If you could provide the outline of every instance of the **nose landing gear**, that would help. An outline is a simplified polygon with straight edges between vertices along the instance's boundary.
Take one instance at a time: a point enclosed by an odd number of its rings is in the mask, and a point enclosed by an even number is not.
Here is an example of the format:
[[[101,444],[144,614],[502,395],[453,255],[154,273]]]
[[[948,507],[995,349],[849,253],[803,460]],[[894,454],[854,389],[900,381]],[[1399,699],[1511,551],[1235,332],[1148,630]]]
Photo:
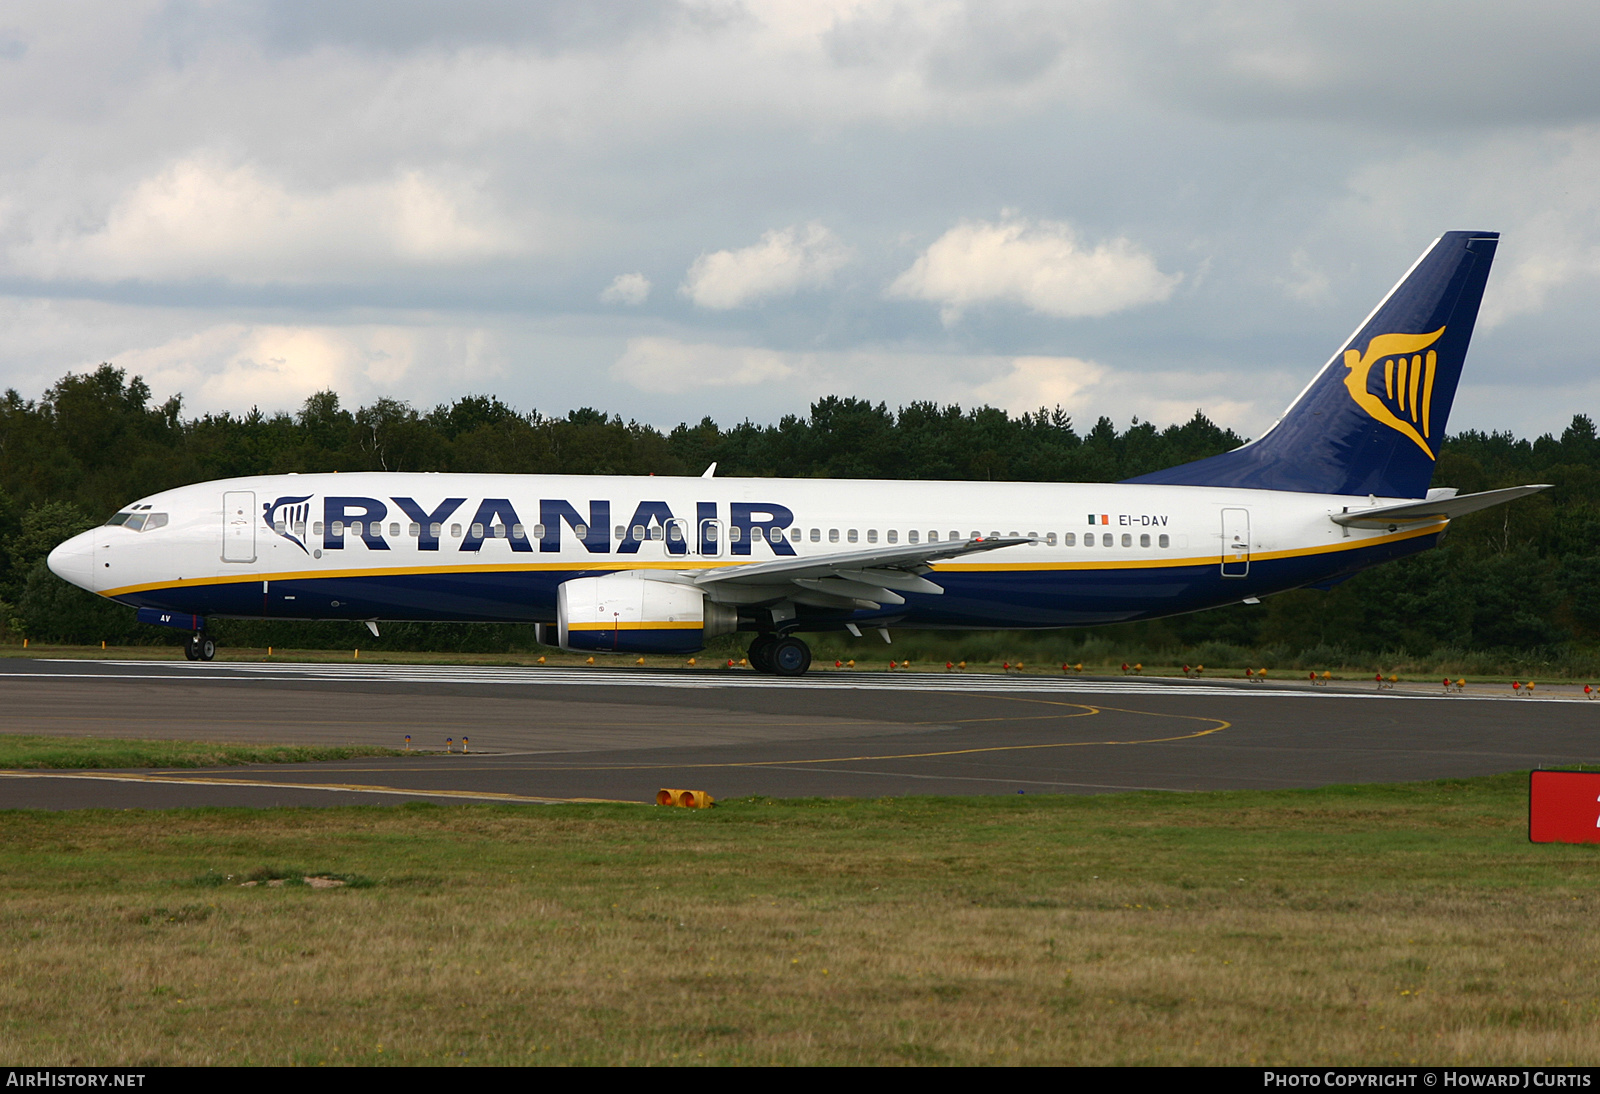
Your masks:
[[[185,657],[191,661],[213,661],[216,651],[216,642],[204,632],[196,632],[185,645]]]
[[[747,656],[751,666],[760,672],[781,676],[796,677],[803,675],[809,668],[811,661],[811,651],[804,641],[792,635],[784,636],[769,633],[760,635],[750,645]]]

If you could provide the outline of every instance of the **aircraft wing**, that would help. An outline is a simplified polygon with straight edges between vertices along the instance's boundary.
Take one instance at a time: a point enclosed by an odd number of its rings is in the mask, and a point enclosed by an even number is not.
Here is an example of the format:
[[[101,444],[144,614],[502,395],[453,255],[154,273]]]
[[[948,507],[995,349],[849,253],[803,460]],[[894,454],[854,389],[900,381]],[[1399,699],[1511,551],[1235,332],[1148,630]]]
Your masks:
[[[1352,510],[1331,515],[1332,521],[1343,526],[1366,527],[1385,527],[1392,525],[1438,522],[1488,508],[1551,488],[1549,483],[1514,487],[1472,494],[1434,498],[1394,505]]]
[[[815,557],[795,557],[714,569],[694,574],[692,580],[720,602],[755,603],[767,600],[785,599],[821,607],[877,609],[885,604],[896,605],[906,603],[901,591],[941,595],[944,588],[926,578],[932,562],[1034,542],[1026,537],[991,537],[952,542],[887,546]]]

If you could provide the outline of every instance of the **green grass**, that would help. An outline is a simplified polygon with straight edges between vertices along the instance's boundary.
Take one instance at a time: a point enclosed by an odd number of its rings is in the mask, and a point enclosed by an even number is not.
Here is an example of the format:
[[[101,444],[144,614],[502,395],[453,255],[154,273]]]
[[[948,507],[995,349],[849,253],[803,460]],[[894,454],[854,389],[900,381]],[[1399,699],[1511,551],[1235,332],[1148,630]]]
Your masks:
[[[32,1064],[437,1063],[1014,1063],[1588,1063],[1600,1056],[1600,857],[1595,848],[1528,844],[1525,774],[1497,778],[1281,792],[731,802],[706,812],[608,804],[0,814],[0,1055]],[[350,879],[341,887],[313,888],[304,878]]]
[[[343,746],[239,745],[213,742],[0,734],[0,769],[62,768],[66,769],[189,768],[260,763],[295,763],[405,754],[396,750],[369,746]]]

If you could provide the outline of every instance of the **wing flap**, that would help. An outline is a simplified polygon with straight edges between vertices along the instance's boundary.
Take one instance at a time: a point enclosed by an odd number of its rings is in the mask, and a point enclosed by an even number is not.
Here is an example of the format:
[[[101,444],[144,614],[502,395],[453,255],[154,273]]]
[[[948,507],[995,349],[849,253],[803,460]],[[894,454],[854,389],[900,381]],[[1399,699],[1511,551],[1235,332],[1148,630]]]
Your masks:
[[[718,568],[689,575],[712,599],[727,603],[762,603],[785,599],[821,607],[877,609],[885,605],[898,606],[907,602],[901,593],[943,594],[943,587],[925,577],[932,562],[1036,542],[1025,537],[995,537],[934,544],[911,544],[817,556],[796,557]]]

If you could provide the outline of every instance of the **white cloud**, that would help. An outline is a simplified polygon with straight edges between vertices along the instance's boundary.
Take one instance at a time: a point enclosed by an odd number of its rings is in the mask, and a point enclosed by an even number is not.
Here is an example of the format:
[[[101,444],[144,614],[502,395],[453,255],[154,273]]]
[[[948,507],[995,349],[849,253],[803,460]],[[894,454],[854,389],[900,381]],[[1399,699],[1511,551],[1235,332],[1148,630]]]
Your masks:
[[[308,395],[327,388],[336,391],[349,408],[383,395],[415,402],[431,396],[457,397],[474,384],[503,378],[505,356],[496,333],[483,328],[430,326],[422,323],[326,325],[255,324],[228,322],[173,330],[162,340],[133,344],[103,356],[132,375],[143,375],[158,399],[181,393],[187,414],[228,411],[239,415],[255,405],[268,412],[296,409]]]
[[[1291,276],[1279,279],[1285,293],[1291,298],[1307,304],[1325,304],[1331,302],[1333,298],[1330,279],[1325,272],[1315,265],[1306,249],[1298,248],[1290,256]]]
[[[628,273],[617,276],[606,289],[602,291],[599,298],[602,302],[635,306],[643,304],[649,297],[652,287],[650,280],[641,273]]]
[[[803,227],[793,226],[764,233],[759,243],[739,250],[725,250],[701,255],[691,266],[681,291],[700,307],[723,310],[744,306],[759,299],[792,294],[803,288],[819,287],[828,283],[834,273],[851,259],[851,251],[834,233],[815,221]]]
[[[1047,221],[1033,223],[1013,216],[999,222],[965,222],[951,229],[931,245],[887,290],[891,297],[939,303],[945,324],[955,323],[967,307],[992,302],[1019,303],[1038,313],[1063,318],[1100,316],[1167,299],[1183,276],[1162,274],[1151,256],[1123,237],[1088,248],[1081,246],[1070,224]]]
[[[1072,414],[1082,430],[1103,414],[1122,424],[1134,416],[1163,425],[1185,422],[1200,408],[1214,421],[1248,434],[1259,434],[1287,404],[1307,376],[1287,373],[1269,381],[1243,372],[1193,371],[1135,372],[1076,357],[1024,355],[946,354],[887,349],[810,352],[780,351],[751,346],[692,343],[664,337],[634,338],[610,370],[610,379],[657,397],[695,393],[695,413],[702,413],[714,389],[760,387],[762,397],[795,410],[823,395],[853,396],[900,406],[914,399],[957,404],[969,408],[990,404],[1015,415],[1060,406]],[[1252,398],[1217,398],[1217,391],[1250,391]],[[676,423],[657,414],[656,423],[667,428]]]
[[[1378,232],[1393,236],[1411,226],[1428,226],[1433,235],[1447,229],[1500,230],[1502,237],[1480,314],[1478,329],[1488,332],[1518,316],[1542,314],[1563,289],[1587,284],[1592,292],[1600,280],[1600,191],[1592,181],[1600,176],[1600,124],[1552,132],[1494,136],[1446,151],[1423,151],[1371,162],[1350,173],[1349,200],[1329,217],[1332,229],[1342,234]]]
[[[1017,413],[1030,412],[1039,408],[1060,406],[1070,409],[1082,409],[1084,394],[1103,382],[1109,372],[1105,367],[1083,359],[1068,357],[1023,356],[1012,360],[1010,372],[972,388],[974,400]]]
[[[788,360],[793,356],[754,347],[682,342],[671,338],[643,337],[630,340],[624,353],[611,368],[612,377],[647,392],[676,394],[699,388],[740,387],[785,380],[795,374],[795,366]]]
[[[139,182],[112,204],[102,224],[87,230],[36,231],[33,240],[11,249],[11,259],[23,271],[47,277],[150,280],[205,277],[239,281],[310,280],[399,265],[436,265],[478,261],[522,249],[516,234],[472,211],[471,188],[428,178],[416,171],[402,171],[382,182],[344,184],[318,191],[294,190],[250,165],[231,164],[205,154],[183,158]]]

